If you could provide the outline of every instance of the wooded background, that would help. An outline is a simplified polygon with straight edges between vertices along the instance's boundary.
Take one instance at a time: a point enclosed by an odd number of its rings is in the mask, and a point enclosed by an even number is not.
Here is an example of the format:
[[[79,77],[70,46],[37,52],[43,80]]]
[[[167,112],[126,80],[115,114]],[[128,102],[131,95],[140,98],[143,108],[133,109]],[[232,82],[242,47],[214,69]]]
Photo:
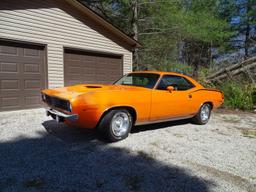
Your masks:
[[[249,85],[251,90],[250,94],[253,95],[256,79],[256,72],[255,59],[251,59],[256,53],[256,0],[81,0],[81,2],[88,6],[110,22],[141,43],[143,47],[134,51],[134,70],[158,70],[182,72],[195,78],[206,84],[210,83],[220,87],[224,90],[230,86],[226,86],[227,78],[232,84],[231,88],[242,82],[244,83],[238,86]],[[249,108],[252,108],[253,96]],[[228,91],[234,92],[233,89]]]

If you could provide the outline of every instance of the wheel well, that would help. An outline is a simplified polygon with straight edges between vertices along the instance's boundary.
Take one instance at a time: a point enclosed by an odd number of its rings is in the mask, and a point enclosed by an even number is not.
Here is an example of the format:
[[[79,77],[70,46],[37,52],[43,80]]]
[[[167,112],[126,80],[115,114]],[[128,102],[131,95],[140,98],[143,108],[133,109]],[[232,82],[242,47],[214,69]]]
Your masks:
[[[98,123],[102,120],[102,119],[109,111],[119,109],[124,109],[128,110],[128,111],[131,115],[133,120],[133,124],[136,122],[137,116],[136,110],[134,108],[127,106],[116,106],[118,107],[113,107],[108,109],[102,114],[100,119]]]
[[[213,103],[208,101],[208,102],[203,103],[205,104],[209,104],[211,107],[212,110],[213,108]]]

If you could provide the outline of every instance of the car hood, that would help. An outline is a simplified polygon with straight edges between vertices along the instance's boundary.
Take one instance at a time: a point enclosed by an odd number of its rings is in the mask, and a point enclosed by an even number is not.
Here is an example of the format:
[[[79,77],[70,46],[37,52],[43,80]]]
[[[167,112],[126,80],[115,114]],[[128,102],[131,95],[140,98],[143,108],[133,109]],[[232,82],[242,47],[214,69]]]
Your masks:
[[[96,92],[100,92],[105,91],[103,92],[110,91],[114,92],[119,91],[132,91],[149,90],[149,89],[141,87],[132,86],[120,85],[113,85],[93,84],[79,84],[81,85],[77,85],[59,88],[43,90],[42,93],[52,96],[61,98],[69,100],[83,94],[88,93]]]

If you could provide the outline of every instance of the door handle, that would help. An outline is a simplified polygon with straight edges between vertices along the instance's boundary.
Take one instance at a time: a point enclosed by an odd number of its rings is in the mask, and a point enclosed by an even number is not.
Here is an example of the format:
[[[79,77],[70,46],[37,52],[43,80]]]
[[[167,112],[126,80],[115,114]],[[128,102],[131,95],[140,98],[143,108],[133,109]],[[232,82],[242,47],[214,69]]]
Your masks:
[[[192,95],[190,94],[187,96],[190,98],[192,98]]]

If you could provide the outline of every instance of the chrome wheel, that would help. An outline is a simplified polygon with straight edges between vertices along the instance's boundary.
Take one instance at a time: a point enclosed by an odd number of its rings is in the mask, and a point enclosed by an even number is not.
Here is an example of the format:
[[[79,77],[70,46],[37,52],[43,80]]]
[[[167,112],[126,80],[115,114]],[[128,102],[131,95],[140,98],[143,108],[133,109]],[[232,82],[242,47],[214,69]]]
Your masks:
[[[202,121],[204,122],[208,121],[208,120],[210,116],[211,110],[209,105],[208,104],[204,104],[201,108],[200,115]]]
[[[111,123],[111,128],[114,135],[118,137],[121,137],[125,135],[129,129],[131,121],[128,115],[124,112],[117,112],[113,117]]]

